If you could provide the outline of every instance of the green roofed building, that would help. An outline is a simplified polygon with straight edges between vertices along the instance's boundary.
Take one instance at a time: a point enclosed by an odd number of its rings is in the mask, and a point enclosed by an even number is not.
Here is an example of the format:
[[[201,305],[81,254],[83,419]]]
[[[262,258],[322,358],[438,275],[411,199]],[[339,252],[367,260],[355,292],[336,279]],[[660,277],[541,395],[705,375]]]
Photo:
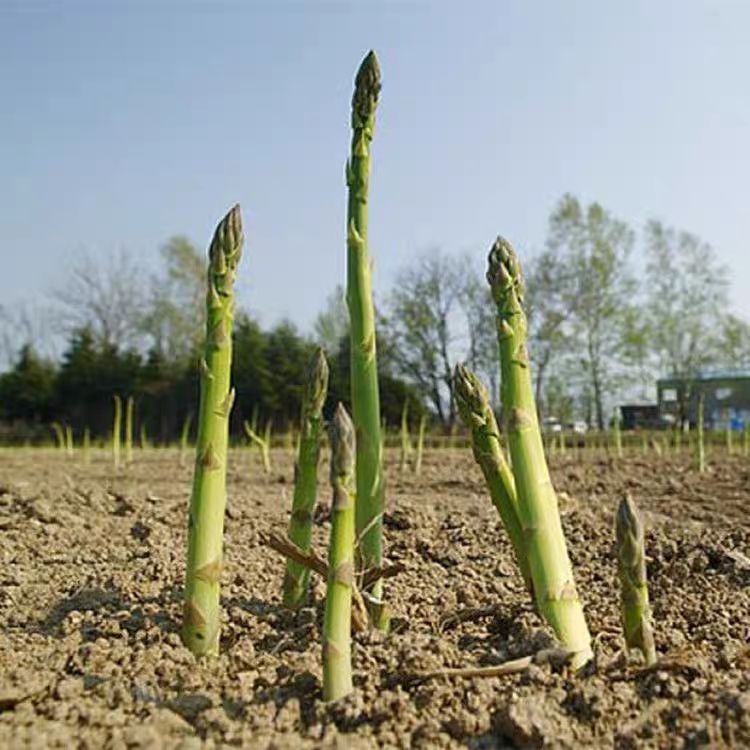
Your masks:
[[[711,369],[701,371],[692,379],[675,378],[665,379],[657,381],[657,400],[660,414],[663,420],[677,424],[687,420],[692,428],[697,424],[698,395],[703,393],[705,428],[722,430],[730,427],[735,430],[742,430],[745,424],[750,424],[750,370]]]

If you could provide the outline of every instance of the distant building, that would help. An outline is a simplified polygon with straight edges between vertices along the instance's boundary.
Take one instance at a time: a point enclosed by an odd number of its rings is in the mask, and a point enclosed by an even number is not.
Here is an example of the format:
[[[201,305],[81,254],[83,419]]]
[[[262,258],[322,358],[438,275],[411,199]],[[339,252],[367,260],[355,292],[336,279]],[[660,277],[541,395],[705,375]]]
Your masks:
[[[648,429],[656,429],[663,426],[660,416],[659,406],[655,404],[631,404],[619,406],[621,417],[621,428],[625,430]]]
[[[701,371],[694,379],[665,379],[657,381],[657,398],[659,414],[663,420],[679,422],[681,417],[686,418],[692,427],[697,424],[698,395],[703,393],[704,403],[704,422],[707,429],[731,429],[742,430],[745,424],[750,424],[750,370],[713,369]]]

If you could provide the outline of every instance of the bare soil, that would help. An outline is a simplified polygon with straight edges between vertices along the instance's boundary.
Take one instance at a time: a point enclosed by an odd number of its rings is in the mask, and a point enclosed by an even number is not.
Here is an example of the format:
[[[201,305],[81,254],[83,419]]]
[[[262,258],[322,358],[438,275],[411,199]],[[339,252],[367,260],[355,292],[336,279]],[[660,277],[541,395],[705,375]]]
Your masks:
[[[256,453],[237,451],[231,457],[223,595],[222,655],[212,662],[197,662],[181,644],[179,633],[187,508],[191,472],[171,450],[136,452],[134,463],[116,472],[103,452],[89,465],[53,451],[0,451],[0,748],[373,748],[643,748],[750,747],[750,458],[712,454],[704,476],[692,471],[689,458],[644,457],[638,452],[612,464],[604,455],[584,458],[574,452],[551,460],[576,579],[596,643],[597,665],[590,675],[571,675],[565,668],[541,664],[514,676],[408,682],[403,676],[412,670],[492,665],[552,646],[551,634],[532,609],[479,472],[468,451],[429,451],[420,477],[398,472],[398,456],[389,454],[386,529],[388,561],[404,563],[405,571],[385,585],[394,616],[392,634],[358,633],[354,643],[355,694],[336,705],[321,700],[322,581],[316,582],[312,606],[292,614],[279,606],[284,560],[259,542],[264,531],[285,531],[291,502],[293,463],[284,451],[275,452],[273,475],[264,476]],[[612,515],[624,489],[630,488],[646,519],[648,568],[660,667],[645,671],[624,657],[612,541]],[[324,553],[329,529],[324,507],[316,514],[315,547]],[[324,461],[319,492],[323,507],[330,501]],[[475,611],[464,622],[450,616]]]

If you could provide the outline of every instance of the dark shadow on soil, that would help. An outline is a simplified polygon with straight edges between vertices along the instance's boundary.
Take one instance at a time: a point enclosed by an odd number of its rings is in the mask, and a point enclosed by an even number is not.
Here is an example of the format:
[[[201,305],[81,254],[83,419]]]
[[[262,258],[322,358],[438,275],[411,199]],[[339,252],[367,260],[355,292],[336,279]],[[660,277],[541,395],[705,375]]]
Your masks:
[[[122,628],[133,634],[151,624],[156,624],[164,633],[179,632],[180,627],[169,612],[169,606],[180,600],[182,595],[182,588],[174,585],[165,587],[157,596],[136,600],[126,595],[117,586],[106,584],[102,587],[93,587],[79,589],[57,602],[42,620],[32,624],[29,629],[33,632],[57,638],[63,637],[63,623],[72,612],[94,612],[116,620]],[[104,635],[100,627],[92,627],[83,622],[79,628],[84,642],[93,641]],[[146,607],[153,604],[163,607],[154,612],[146,612]],[[122,613],[127,613],[127,617],[123,617]]]
[[[227,600],[222,605],[228,610],[235,607],[251,614],[271,627],[273,631],[254,644],[256,650],[265,653],[276,654],[286,651],[306,652],[309,646],[310,633],[320,628],[322,621],[322,608],[317,602],[296,611],[290,610],[281,605],[254,598],[235,597]],[[222,643],[222,648],[231,648],[235,639],[228,637]]]

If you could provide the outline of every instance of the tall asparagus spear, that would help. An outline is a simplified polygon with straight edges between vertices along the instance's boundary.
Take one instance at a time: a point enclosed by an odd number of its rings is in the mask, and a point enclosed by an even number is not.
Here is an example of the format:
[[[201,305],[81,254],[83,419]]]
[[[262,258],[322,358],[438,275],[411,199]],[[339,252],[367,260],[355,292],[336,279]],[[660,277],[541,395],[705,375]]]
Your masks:
[[[375,53],[371,50],[361,64],[356,76],[352,107],[352,133],[351,153],[346,168],[346,180],[348,188],[348,205],[347,302],[350,314],[351,358],[351,395],[353,418],[357,431],[356,481],[357,493],[356,528],[361,537],[359,565],[365,569],[382,566],[382,516],[384,503],[379,395],[374,310],[367,243],[368,215],[368,195],[370,168],[370,146],[375,126],[375,112],[381,87],[379,66]],[[387,609],[381,605],[371,609],[374,626],[383,629],[388,627]],[[378,580],[367,593],[377,602],[382,602],[382,580]]]
[[[571,654],[571,665],[578,670],[593,658],[590,636],[576,589],[558,510],[557,498],[548,471],[535,405],[526,344],[527,322],[522,304],[524,292],[520,262],[515,250],[509,242],[498,236],[489,254],[487,276],[497,308],[497,326],[502,380],[501,395],[518,502],[518,515],[524,536],[537,607],[552,627],[561,643]]]
[[[650,614],[645,557],[644,528],[632,497],[627,493],[618,507],[615,526],[617,545],[618,573],[621,587],[622,621],[627,648],[638,648],[642,653],[648,666],[656,663],[656,654]]]
[[[491,497],[513,546],[526,587],[533,592],[533,587],[518,510],[518,502],[513,474],[504,457],[500,441],[500,432],[493,411],[489,404],[487,391],[475,374],[459,362],[454,373],[454,391],[458,410],[466,427],[471,431],[473,455],[485,478]]]
[[[292,511],[288,532],[289,539],[303,551],[309,550],[310,546],[313,512],[316,500],[317,474],[320,450],[321,429],[323,421],[322,412],[328,388],[329,369],[323,349],[318,348],[310,364],[302,402],[301,432],[297,462],[295,466],[295,481]],[[309,569],[288,559],[283,586],[283,603],[290,608],[298,608],[305,602],[308,590],[310,573]]]
[[[352,691],[351,654],[351,609],[354,572],[355,508],[355,428],[343,405],[339,403],[331,425],[331,483],[333,491],[329,553],[329,572],[323,633],[323,692],[325,701],[335,701]]]
[[[189,517],[187,563],[182,637],[188,648],[197,656],[219,654],[219,609],[220,575],[222,565],[224,518],[226,502],[226,465],[228,438],[228,419],[234,399],[234,390],[230,388],[234,299],[233,286],[243,241],[240,207],[236,204],[218,225],[210,246],[207,282],[207,316],[204,358],[201,364],[201,382],[196,459]]]

